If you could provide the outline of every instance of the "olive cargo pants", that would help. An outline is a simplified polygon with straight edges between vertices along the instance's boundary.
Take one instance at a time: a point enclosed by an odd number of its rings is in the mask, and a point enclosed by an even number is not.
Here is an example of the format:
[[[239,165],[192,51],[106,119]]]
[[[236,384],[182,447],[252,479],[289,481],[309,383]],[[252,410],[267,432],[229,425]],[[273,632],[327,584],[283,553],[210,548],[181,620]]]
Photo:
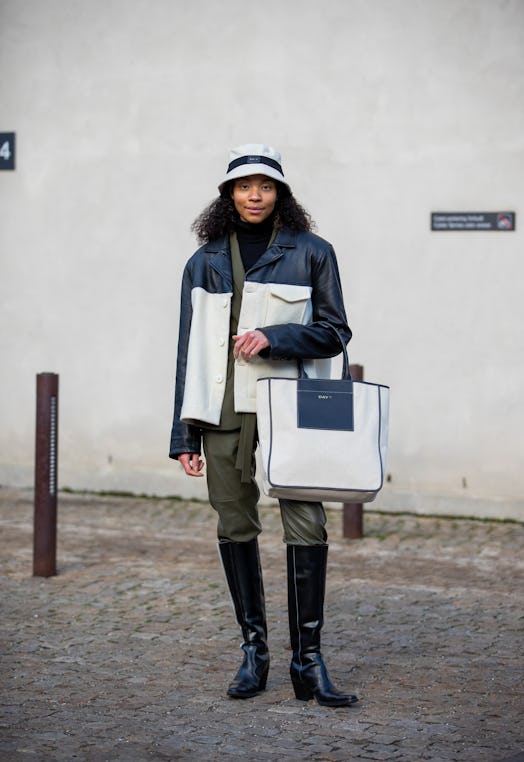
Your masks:
[[[225,540],[231,542],[248,542],[257,537],[262,530],[257,507],[259,496],[258,486],[253,476],[249,482],[241,482],[241,471],[235,467],[239,443],[240,431],[203,430],[203,444],[206,463],[207,480],[210,504],[218,513],[217,535],[219,540]],[[279,500],[285,543],[289,545],[324,545],[327,539],[325,510],[320,502]],[[254,475],[254,451],[252,455]]]

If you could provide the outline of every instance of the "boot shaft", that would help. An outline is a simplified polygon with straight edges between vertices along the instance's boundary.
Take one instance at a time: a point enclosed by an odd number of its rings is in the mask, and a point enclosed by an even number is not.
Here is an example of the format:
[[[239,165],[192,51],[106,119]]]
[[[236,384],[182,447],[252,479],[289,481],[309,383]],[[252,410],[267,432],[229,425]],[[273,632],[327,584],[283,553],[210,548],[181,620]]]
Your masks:
[[[321,629],[323,624],[328,545],[304,546],[287,545],[288,598],[288,607],[290,636],[294,659],[298,659],[301,654],[320,652]]]
[[[266,642],[267,638],[267,630],[263,581],[259,554],[258,541],[255,539],[245,543],[236,543],[224,541],[219,542],[218,546],[237,621],[241,628],[245,643]]]

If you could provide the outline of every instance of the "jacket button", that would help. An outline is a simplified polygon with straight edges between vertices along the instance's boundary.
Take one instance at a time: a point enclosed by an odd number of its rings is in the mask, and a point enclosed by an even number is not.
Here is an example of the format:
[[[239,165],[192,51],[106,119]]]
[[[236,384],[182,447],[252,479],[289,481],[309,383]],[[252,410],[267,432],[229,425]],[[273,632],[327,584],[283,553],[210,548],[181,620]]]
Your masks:
[[[225,342],[225,339],[222,337],[220,337],[218,342],[220,346],[224,346]]]
[[[218,383],[222,383],[224,379],[222,375],[218,375],[215,377],[215,381]]]

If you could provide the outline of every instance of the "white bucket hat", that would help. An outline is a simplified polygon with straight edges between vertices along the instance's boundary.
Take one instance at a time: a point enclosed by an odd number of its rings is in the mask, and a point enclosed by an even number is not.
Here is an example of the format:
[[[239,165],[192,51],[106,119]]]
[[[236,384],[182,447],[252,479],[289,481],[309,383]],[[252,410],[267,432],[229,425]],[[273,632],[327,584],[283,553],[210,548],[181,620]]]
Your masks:
[[[281,154],[272,147],[262,144],[245,144],[231,149],[229,156],[229,163],[225,179],[218,186],[220,193],[228,181],[254,174],[261,174],[279,181],[289,188],[284,178],[281,163]]]

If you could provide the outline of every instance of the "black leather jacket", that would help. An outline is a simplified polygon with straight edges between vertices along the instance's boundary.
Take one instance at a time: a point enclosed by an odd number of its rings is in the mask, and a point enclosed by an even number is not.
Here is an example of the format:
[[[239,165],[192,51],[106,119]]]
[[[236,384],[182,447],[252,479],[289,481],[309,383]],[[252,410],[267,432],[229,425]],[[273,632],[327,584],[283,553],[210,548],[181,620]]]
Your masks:
[[[346,343],[351,339],[351,332],[347,323],[336,256],[330,243],[310,232],[294,232],[284,228],[278,232],[273,243],[245,276],[245,283],[283,284],[311,287],[311,319],[306,325],[295,322],[254,326],[263,330],[271,346],[260,353],[266,360],[275,361],[332,357],[340,353],[340,342],[332,327],[336,329]],[[229,235],[203,245],[190,259],[185,268],[182,283],[174,417],[171,436],[170,457],[175,458],[185,452],[201,452],[201,432],[198,425],[180,420],[186,377],[189,340],[193,318],[192,296],[194,288],[208,294],[229,296],[233,290],[232,268],[229,247]],[[199,340],[206,342],[206,336],[201,336]]]

